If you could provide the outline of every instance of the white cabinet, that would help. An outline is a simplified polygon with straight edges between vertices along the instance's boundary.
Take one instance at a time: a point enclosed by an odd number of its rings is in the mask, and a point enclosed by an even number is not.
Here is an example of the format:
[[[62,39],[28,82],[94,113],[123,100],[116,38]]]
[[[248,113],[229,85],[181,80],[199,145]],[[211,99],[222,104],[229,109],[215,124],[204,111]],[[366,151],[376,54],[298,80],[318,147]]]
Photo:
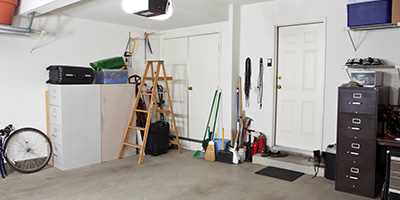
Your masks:
[[[108,161],[118,159],[120,149],[127,126],[133,107],[135,99],[135,84],[105,84],[101,86],[101,131],[102,145],[101,149],[102,153],[102,161]],[[136,148],[125,147],[123,157],[127,157],[129,156],[136,155]],[[130,133],[128,138],[128,142],[132,144],[136,144],[136,139],[135,134]],[[136,124],[134,120],[133,124]]]
[[[49,112],[50,138],[53,145],[54,152],[53,159],[53,166],[62,170],[66,170],[93,164],[101,162],[101,144],[100,93],[100,85],[49,85]]]

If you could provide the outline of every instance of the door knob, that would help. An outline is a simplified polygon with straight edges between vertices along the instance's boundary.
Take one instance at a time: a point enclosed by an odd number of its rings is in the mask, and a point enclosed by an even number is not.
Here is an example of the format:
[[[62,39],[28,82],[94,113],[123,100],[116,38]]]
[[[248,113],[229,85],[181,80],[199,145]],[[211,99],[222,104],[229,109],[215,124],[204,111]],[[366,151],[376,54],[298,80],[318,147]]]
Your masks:
[[[281,89],[283,87],[280,85],[275,86],[278,88],[276,89]]]
[[[189,85],[188,90],[192,90],[193,89],[191,85],[190,87]]]
[[[278,78],[280,81],[282,78],[282,76],[279,75]]]

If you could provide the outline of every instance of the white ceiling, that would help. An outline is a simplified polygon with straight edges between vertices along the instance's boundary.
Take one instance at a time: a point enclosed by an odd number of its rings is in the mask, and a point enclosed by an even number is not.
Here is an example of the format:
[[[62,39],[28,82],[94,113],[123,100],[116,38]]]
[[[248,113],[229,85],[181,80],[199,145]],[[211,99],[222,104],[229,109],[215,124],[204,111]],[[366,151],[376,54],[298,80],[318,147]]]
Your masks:
[[[125,25],[156,30],[165,30],[191,26],[218,22],[227,21],[228,19],[228,5],[232,4],[242,5],[268,1],[272,0],[172,0],[174,13],[168,20],[162,21],[151,20],[143,17],[132,14],[128,14],[123,11],[121,6],[122,0],[84,0],[66,7],[52,11],[74,17],[110,23]]]

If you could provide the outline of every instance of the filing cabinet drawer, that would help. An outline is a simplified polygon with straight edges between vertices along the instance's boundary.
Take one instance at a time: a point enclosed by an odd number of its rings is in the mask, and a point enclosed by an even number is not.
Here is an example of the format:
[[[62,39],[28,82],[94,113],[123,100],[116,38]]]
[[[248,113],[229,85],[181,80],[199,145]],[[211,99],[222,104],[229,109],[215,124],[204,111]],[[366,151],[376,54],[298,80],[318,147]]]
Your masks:
[[[61,117],[62,115],[61,111],[61,107],[55,106],[49,106],[49,113],[50,123],[57,124],[57,125],[61,125],[61,121],[62,121]]]
[[[49,104],[51,105],[55,105],[60,106],[61,104],[61,91],[60,87],[54,86],[49,86]]]
[[[50,122],[50,139],[52,143],[55,143],[61,145],[62,143],[62,129],[60,125],[52,124]]]
[[[338,161],[343,161],[348,162],[354,164],[359,164],[371,166],[374,166],[375,161],[374,156],[376,153],[376,142],[374,141],[367,141],[361,140],[349,139],[345,137],[339,137],[338,140],[338,153],[337,157]]]
[[[52,143],[53,147],[53,157],[54,165],[59,164],[59,165],[63,165],[63,155],[62,146],[58,144],[54,143]]]
[[[377,130],[376,128],[377,122],[376,116],[374,115],[366,115],[346,114],[339,114],[338,121],[338,137],[343,137],[365,139],[375,139]]]
[[[337,165],[337,169],[336,184],[341,186],[342,187],[347,188],[353,190],[363,191],[366,193],[370,193],[375,190],[374,186],[375,182],[375,172],[373,167],[371,167],[363,165],[356,165],[342,162],[338,162]]]
[[[362,89],[356,88],[358,89],[344,88],[339,88],[339,112],[342,113],[348,113],[367,114],[371,114],[375,115],[377,111],[377,96],[378,92],[372,88]]]

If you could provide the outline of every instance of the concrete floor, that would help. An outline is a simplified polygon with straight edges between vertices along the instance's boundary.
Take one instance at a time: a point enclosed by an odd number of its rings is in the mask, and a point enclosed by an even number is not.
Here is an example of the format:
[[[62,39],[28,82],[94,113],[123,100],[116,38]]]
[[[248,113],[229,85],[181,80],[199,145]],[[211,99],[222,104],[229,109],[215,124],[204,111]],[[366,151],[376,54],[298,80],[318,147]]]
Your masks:
[[[295,181],[291,182],[253,174],[266,166],[249,163],[244,163],[237,165],[206,161],[202,159],[192,157],[193,151],[185,151],[181,154],[176,150],[170,150],[168,153],[157,157],[145,156],[142,166],[137,166],[138,156],[135,156],[67,171],[62,171],[52,167],[46,168],[39,172],[32,174],[23,174],[15,172],[0,181],[0,199],[11,200],[45,200],[49,199],[54,200],[72,199],[77,200],[89,200],[94,199],[98,200],[141,199],[235,199],[286,200],[290,199],[323,200],[352,199],[350,200],[371,199],[363,197],[336,191],[334,189],[334,182],[321,177],[313,178],[309,175],[304,175]]]

